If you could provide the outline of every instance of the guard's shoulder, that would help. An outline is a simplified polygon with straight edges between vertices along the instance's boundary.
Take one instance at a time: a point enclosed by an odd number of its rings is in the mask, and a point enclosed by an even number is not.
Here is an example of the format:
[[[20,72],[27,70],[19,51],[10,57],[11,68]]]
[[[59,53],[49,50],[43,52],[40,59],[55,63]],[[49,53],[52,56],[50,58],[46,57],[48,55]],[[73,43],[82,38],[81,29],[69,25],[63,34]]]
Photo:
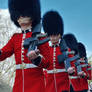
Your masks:
[[[12,39],[14,39],[20,37],[20,33],[14,33],[11,38]]]
[[[18,36],[22,33],[14,33],[13,36]]]

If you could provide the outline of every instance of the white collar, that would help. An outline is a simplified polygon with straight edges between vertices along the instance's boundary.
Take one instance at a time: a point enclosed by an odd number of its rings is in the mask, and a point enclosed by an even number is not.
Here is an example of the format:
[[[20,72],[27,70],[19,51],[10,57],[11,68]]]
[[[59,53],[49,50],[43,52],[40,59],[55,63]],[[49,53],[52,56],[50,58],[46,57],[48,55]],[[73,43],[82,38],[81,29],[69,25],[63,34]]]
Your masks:
[[[53,47],[54,46],[50,40],[49,42],[48,42],[50,47]],[[61,39],[59,39],[59,42],[55,45],[59,46]]]

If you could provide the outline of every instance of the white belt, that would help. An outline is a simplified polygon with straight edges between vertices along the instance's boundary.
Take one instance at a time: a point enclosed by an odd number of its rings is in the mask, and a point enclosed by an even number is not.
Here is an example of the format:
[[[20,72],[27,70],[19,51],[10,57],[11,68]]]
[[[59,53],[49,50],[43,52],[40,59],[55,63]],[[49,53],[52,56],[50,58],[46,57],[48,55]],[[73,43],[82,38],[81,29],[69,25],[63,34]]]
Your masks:
[[[52,70],[47,70],[47,73],[51,74],[49,73],[55,73],[66,72],[66,69],[54,69]]]
[[[76,79],[80,77],[77,76],[69,76],[70,79]]]
[[[22,64],[18,64],[16,65],[16,69],[23,69],[32,68],[36,68],[37,66],[33,64],[29,64],[23,63]]]
[[[80,63],[85,63],[85,60],[80,60]]]
[[[89,65],[87,64],[83,64],[79,66],[83,67],[87,67]]]

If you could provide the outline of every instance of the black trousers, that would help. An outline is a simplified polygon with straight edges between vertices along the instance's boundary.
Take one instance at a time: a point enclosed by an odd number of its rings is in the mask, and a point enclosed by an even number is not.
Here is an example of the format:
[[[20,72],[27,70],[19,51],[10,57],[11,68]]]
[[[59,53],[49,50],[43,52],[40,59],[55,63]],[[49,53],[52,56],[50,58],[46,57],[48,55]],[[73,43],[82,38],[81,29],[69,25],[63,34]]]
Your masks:
[[[70,92],[75,92],[73,89],[72,85],[70,85]]]

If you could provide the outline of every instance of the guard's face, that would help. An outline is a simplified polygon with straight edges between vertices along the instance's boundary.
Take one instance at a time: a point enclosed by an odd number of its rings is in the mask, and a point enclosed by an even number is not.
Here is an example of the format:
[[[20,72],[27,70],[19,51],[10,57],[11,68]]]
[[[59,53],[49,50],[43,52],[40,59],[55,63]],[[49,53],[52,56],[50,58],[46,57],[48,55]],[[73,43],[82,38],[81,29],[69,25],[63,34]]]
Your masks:
[[[50,40],[53,44],[58,43],[61,36],[59,35],[51,35],[50,38]]]
[[[24,17],[20,16],[18,20],[17,20],[20,26],[22,27],[32,25],[32,21],[31,21],[30,17]]]
[[[85,57],[83,57],[79,60],[85,60]]]

